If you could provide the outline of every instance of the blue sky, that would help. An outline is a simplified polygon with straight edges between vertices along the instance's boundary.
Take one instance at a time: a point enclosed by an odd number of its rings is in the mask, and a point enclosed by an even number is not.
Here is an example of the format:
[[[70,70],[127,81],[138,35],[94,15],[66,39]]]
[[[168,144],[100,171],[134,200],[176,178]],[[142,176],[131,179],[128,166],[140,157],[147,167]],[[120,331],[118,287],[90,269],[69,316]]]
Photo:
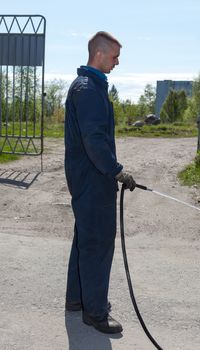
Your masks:
[[[143,92],[145,86],[148,82],[155,86],[157,80],[169,79],[180,80],[189,80],[197,77],[200,72],[200,32],[199,28],[200,0],[137,0],[100,0],[99,2],[90,0],[81,1],[65,0],[50,1],[38,0],[8,0],[1,3],[1,14],[40,14],[45,16],[47,22],[46,45],[45,75],[46,79],[62,78],[70,82],[76,75],[77,66],[87,63],[87,41],[97,31],[104,30],[113,34],[122,44],[119,66],[108,76],[110,86],[114,83],[122,99],[130,98],[135,102]]]

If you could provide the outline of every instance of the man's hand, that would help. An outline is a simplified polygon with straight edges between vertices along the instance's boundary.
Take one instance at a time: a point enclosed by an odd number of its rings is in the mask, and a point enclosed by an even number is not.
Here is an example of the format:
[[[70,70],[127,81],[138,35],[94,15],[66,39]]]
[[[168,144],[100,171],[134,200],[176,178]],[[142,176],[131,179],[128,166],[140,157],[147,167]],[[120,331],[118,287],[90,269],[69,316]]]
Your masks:
[[[134,190],[136,186],[136,182],[134,180],[132,175],[128,173],[121,171],[120,173],[115,176],[116,180],[124,184],[126,188],[126,189],[130,189],[130,191],[133,191]]]

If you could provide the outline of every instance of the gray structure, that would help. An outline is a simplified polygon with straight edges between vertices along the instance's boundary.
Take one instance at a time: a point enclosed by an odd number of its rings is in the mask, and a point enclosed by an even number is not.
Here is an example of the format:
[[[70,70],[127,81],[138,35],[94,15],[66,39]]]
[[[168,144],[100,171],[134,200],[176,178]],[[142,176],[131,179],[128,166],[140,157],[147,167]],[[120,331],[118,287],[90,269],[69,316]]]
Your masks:
[[[183,90],[185,91],[187,96],[191,96],[192,94],[192,81],[179,81],[166,80],[162,81],[157,81],[156,94],[156,103],[155,110],[156,116],[160,116],[160,112],[163,104],[165,100],[169,93],[170,89],[177,90]]]

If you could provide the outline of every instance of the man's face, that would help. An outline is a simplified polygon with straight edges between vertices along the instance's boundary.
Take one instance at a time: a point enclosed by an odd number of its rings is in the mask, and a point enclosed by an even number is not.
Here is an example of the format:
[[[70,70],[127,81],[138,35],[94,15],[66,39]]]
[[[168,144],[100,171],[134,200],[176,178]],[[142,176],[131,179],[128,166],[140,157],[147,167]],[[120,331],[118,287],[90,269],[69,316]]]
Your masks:
[[[106,52],[99,52],[98,63],[98,69],[104,73],[110,73],[113,68],[117,65],[119,64],[119,58],[118,60],[120,53],[120,48],[117,44],[113,43],[107,50]]]

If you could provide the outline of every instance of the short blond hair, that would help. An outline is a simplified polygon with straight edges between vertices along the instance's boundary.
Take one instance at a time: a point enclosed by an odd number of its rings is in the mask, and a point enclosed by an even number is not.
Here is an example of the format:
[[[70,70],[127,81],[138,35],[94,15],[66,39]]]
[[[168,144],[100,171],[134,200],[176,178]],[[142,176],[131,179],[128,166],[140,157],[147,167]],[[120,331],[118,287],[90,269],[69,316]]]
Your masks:
[[[108,50],[112,44],[117,44],[121,49],[122,47],[122,46],[120,42],[114,37],[109,33],[104,31],[99,31],[89,40],[88,45],[89,57],[90,59],[94,58],[95,55],[97,51],[104,51],[104,52]]]

